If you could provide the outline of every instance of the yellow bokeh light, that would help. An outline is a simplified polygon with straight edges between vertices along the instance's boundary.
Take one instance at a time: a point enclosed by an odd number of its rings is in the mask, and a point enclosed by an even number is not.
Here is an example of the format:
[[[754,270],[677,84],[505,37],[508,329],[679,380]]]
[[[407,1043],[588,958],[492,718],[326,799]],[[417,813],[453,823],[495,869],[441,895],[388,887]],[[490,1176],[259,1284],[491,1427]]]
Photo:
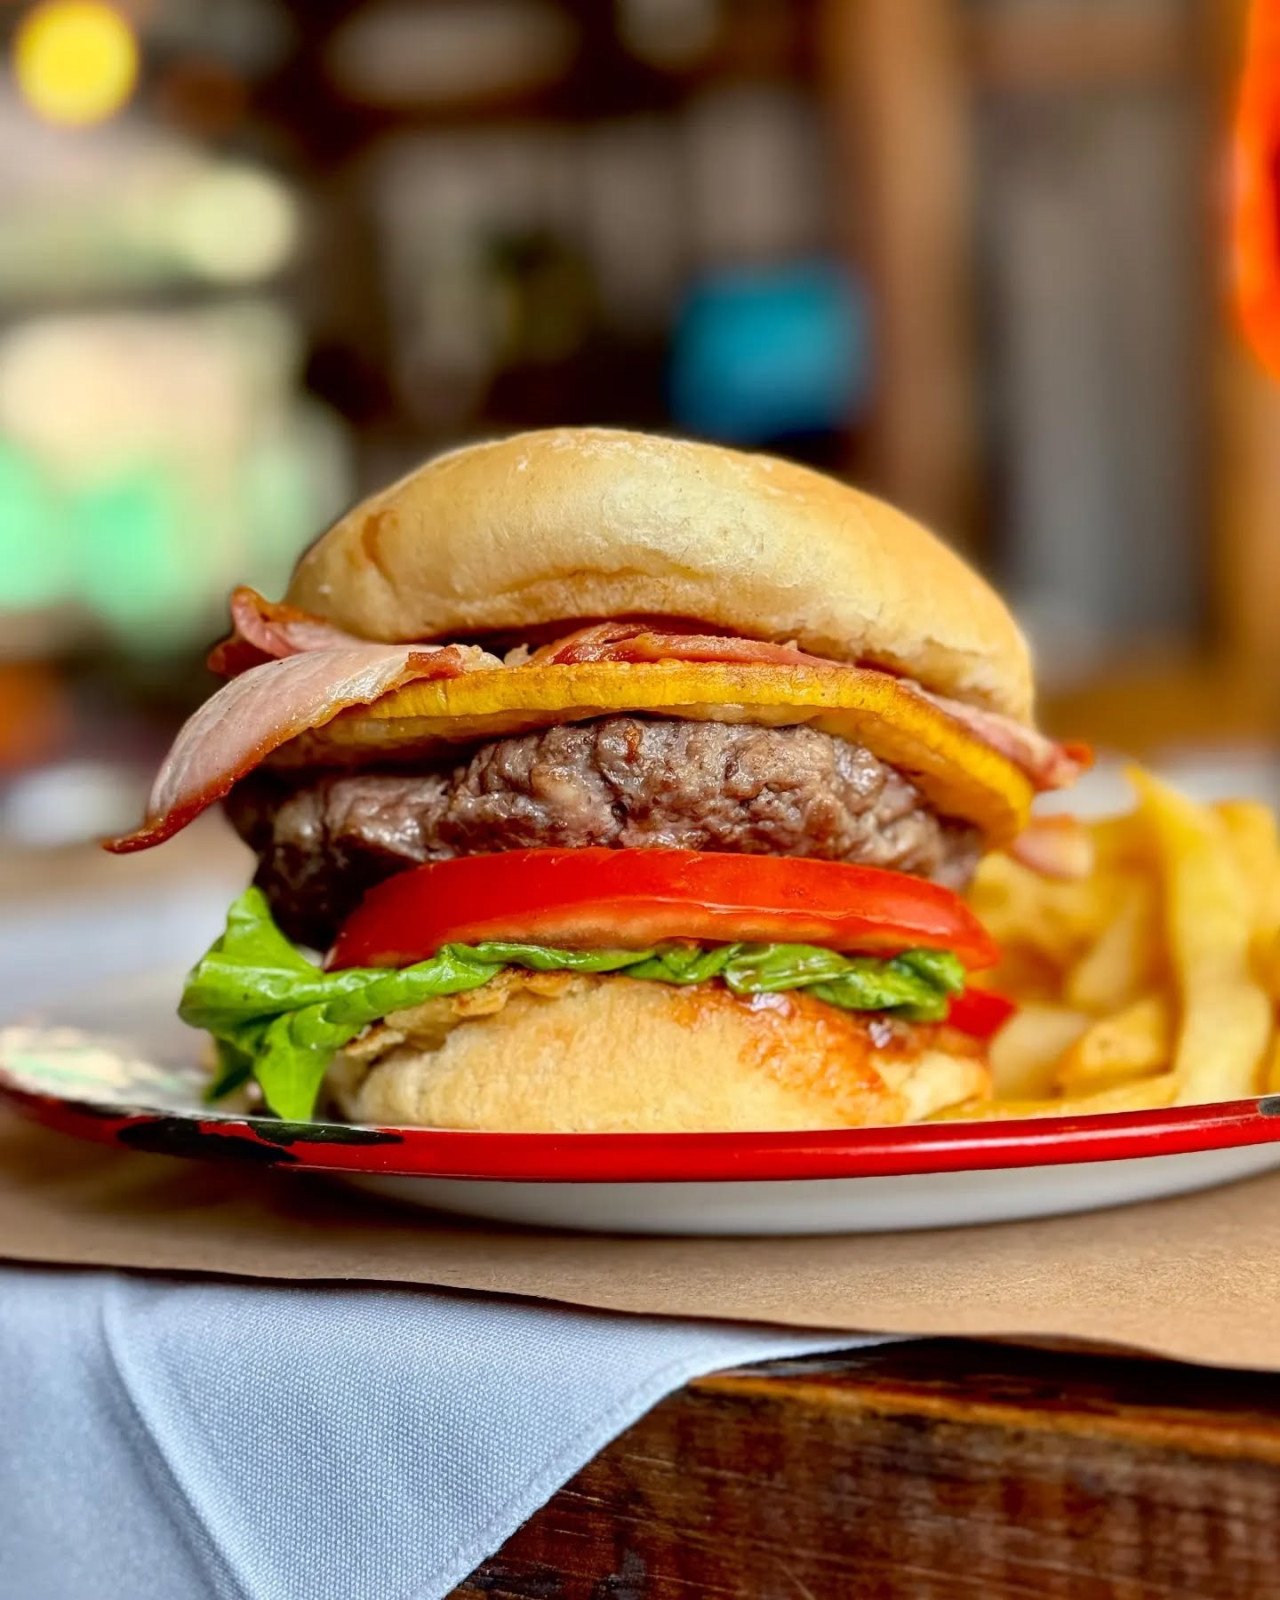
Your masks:
[[[49,122],[80,127],[107,119],[127,102],[137,81],[139,63],[137,42],[127,20],[102,0],[43,0],[23,19],[13,45],[13,70],[22,96],[37,114]]]

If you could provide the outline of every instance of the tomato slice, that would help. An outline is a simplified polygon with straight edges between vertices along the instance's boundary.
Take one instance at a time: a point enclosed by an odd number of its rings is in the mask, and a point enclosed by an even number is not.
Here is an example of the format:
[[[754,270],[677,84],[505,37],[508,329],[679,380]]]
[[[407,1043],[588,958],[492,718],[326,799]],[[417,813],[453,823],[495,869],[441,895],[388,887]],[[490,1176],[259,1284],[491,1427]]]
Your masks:
[[[444,944],[513,939],[564,948],[644,949],[670,939],[804,943],[859,953],[894,954],[910,948],[950,949],[970,968],[990,966],[998,956],[994,941],[956,894],[932,882],[885,870],[805,859],[680,851],[593,848],[574,850],[533,849],[459,858],[426,865],[398,875],[371,890],[343,928],[329,956],[329,967],[408,965],[428,957]]]
[[[1016,1003],[998,992],[970,987],[951,999],[947,1020],[948,1024],[980,1040],[989,1040],[1017,1010]]]

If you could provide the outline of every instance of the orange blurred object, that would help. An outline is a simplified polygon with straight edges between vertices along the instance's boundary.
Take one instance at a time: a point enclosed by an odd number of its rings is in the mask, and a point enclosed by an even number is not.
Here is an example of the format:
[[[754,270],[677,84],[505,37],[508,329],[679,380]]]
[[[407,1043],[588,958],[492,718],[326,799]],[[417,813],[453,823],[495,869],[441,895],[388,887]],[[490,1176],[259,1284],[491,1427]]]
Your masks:
[[[70,707],[64,690],[57,676],[47,668],[37,664],[0,662],[0,774],[15,772],[53,759],[65,748],[71,729]]]
[[[1253,350],[1269,372],[1280,379],[1280,0],[1252,0],[1247,22],[1245,63],[1235,117],[1233,163],[1233,264],[1237,301],[1244,330]]]

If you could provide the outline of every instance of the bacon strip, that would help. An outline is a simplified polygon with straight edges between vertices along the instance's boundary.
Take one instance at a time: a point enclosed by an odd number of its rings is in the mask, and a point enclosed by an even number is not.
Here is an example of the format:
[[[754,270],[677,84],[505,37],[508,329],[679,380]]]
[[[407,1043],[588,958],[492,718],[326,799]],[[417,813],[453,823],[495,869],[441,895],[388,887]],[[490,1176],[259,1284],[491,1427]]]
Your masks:
[[[842,664],[811,655],[792,646],[722,636],[653,629],[645,623],[611,622],[588,627],[544,647],[529,658],[529,665],[615,661],[637,663],[670,660],[706,662],[838,667]],[[914,691],[1019,767],[1039,792],[1070,786],[1092,763],[1092,752],[1082,744],[1059,744],[1014,719],[937,695],[911,684]]]
[[[1009,854],[1017,861],[1042,877],[1063,881],[1079,881],[1087,878],[1094,872],[1096,855],[1094,836],[1085,823],[1069,815],[1050,815],[1032,818],[1026,829],[1007,847]]]
[[[281,745],[309,729],[324,725],[346,707],[369,704],[410,682],[454,677],[488,664],[498,665],[496,659],[471,646],[391,646],[363,643],[342,648],[314,649],[247,668],[204,703],[181,728],[152,788],[143,827],[105,843],[113,853],[128,853],[161,843],[185,827]]]
[[[831,667],[833,663],[788,645],[709,634],[654,629],[646,623],[607,623],[590,626],[543,647],[529,658],[528,665],[575,664],[598,662],[652,663],[670,660],[757,665],[798,665]]]
[[[1011,718],[937,695],[913,684],[914,691],[963,726],[1022,770],[1039,793],[1070,786],[1093,764],[1093,753],[1089,746],[1079,742],[1057,743],[1033,728]]]
[[[582,628],[533,652],[524,664],[532,666],[606,662],[645,663],[671,661],[831,667],[841,665],[788,645],[671,628],[657,629],[647,622],[611,621]],[[248,587],[241,587],[231,597],[233,632],[209,657],[209,668],[229,677],[263,661],[313,650],[353,645],[359,642],[333,624],[286,604],[268,601]],[[912,684],[914,691],[1019,767],[1040,792],[1069,786],[1092,765],[1092,752],[1084,744],[1060,744],[1013,719],[938,695]]]
[[[315,650],[358,645],[366,643],[323,619],[285,603],[268,601],[251,587],[241,586],[234,590],[230,599],[232,634],[212,649],[207,661],[208,669],[221,676],[230,678],[265,662]]]
[[[385,645],[358,640],[327,621],[242,586],[231,597],[233,633],[210,654],[209,666],[232,679],[182,727],[153,787],[143,827],[106,844],[119,854],[156,845],[178,832],[281,745],[327,722],[349,706],[367,705],[409,682],[456,677],[470,670],[502,668],[500,660],[476,646]],[[614,661],[636,663],[673,661],[838,668],[842,665],[786,645],[675,629],[656,629],[647,623],[609,622],[582,629],[533,653],[529,666]],[[909,685],[919,695],[1023,770],[1038,790],[1064,787],[1086,770],[1091,758],[1086,746],[1058,744],[1014,720]]]

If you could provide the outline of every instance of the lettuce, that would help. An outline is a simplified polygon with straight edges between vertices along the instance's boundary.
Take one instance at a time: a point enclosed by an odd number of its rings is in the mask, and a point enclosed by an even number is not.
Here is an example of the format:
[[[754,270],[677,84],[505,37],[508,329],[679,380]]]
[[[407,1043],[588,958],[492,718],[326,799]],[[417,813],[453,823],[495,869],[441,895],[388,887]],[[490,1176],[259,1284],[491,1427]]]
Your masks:
[[[225,931],[188,975],[178,1013],[186,1023],[214,1035],[221,1067],[209,1093],[215,1100],[255,1077],[271,1110],[287,1121],[309,1120],[331,1057],[375,1021],[433,998],[480,988],[507,967],[623,974],[632,978],[686,985],[718,980],[738,996],[804,989],[828,1003],[849,1010],[887,1010],[912,1020],[935,1021],[946,1016],[949,997],[964,988],[964,970],[950,952],[915,950],[889,960],[849,956],[806,945],[670,945],[647,951],[570,951],[510,941],[446,946],[430,959],[402,969],[358,968],[326,973],[287,940],[274,923],[264,895],[255,886],[230,907]]]

